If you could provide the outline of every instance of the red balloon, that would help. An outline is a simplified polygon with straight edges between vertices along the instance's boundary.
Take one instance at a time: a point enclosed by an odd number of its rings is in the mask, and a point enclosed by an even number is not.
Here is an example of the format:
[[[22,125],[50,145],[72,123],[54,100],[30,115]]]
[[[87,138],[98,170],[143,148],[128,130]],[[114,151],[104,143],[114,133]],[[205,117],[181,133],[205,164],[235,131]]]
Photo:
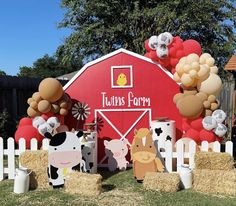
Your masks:
[[[184,55],[184,51],[182,50],[178,50],[176,53],[176,58],[181,59]]]
[[[147,40],[149,39],[145,40],[144,44],[145,48],[148,52],[152,50],[149,46],[148,44],[149,40]]]
[[[26,117],[22,118],[19,122],[18,128],[19,127],[28,125],[32,125],[32,119],[28,117]]]
[[[191,120],[190,121],[191,128],[196,129],[194,130],[201,131],[203,129],[204,129],[202,125],[202,122],[203,118],[199,117],[198,118]]]
[[[216,137],[215,141],[222,142],[223,138],[221,137],[216,136]]]
[[[187,137],[193,139],[196,143],[200,143],[200,141],[199,132],[196,130],[191,128],[188,130],[187,131],[183,136],[183,137]]]
[[[183,45],[184,55],[186,56],[192,53],[194,53],[200,56],[202,52],[201,46],[196,40],[190,39],[185,41],[184,40]]]
[[[150,58],[153,60],[158,61],[158,57],[157,56],[156,51],[152,51],[148,52],[150,53]]]
[[[174,67],[178,64],[179,60],[180,59],[175,58],[171,58],[170,61],[171,66]]]
[[[26,141],[26,148],[29,149],[30,147],[30,142],[32,138],[36,138],[39,144],[40,145],[43,138],[40,134],[39,134],[37,129],[30,125],[25,125],[27,126],[22,126],[18,128],[15,134],[15,139],[16,143],[19,143],[19,139],[22,138],[24,138]]]
[[[148,51],[147,54],[146,52],[144,56],[150,58],[151,58],[150,55],[150,53]]]
[[[211,131],[210,131],[203,129],[202,131],[201,129],[199,136],[200,134],[200,140],[202,141],[206,141],[210,143],[215,141],[216,139],[216,135]]]
[[[189,129],[190,129],[190,125],[187,119],[188,118],[182,118],[182,128],[185,132],[186,131]]]
[[[169,52],[169,56],[172,57],[176,56],[176,48],[174,47],[170,47]]]

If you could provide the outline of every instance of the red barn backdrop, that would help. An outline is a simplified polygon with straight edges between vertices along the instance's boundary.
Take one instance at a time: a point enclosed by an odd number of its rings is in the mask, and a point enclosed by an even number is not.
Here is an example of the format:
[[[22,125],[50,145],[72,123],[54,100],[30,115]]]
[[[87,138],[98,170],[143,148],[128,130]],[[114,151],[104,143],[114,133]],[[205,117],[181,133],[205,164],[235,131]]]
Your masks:
[[[120,49],[87,64],[64,86],[65,93],[66,91],[74,101],[84,102],[89,105],[91,113],[85,122],[92,122],[97,118],[98,128],[98,164],[104,163],[105,157],[103,142],[104,139],[114,139],[127,138],[131,144],[133,138],[134,130],[144,127],[150,128],[150,121],[160,117],[167,117],[172,120],[176,120],[176,129],[177,139],[181,137],[182,131],[181,127],[182,123],[181,117],[172,99],[174,95],[180,91],[180,87],[172,78],[172,74],[150,59],[124,49]],[[74,118],[70,112],[65,121],[69,127],[74,128],[78,127],[78,121]]]

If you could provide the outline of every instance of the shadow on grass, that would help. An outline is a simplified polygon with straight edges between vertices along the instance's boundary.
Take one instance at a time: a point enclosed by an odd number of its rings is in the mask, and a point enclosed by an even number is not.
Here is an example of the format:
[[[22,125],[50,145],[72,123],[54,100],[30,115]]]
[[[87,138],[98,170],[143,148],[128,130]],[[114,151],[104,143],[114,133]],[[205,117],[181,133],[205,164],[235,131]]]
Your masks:
[[[116,188],[115,185],[111,184],[103,184],[102,187],[103,192],[108,192]]]
[[[111,177],[119,173],[120,172],[122,172],[118,170],[118,169],[113,172],[109,171],[108,168],[98,168],[98,173],[101,174],[102,178],[103,176],[103,180],[106,180]],[[130,167],[125,170],[127,171],[133,169]]]

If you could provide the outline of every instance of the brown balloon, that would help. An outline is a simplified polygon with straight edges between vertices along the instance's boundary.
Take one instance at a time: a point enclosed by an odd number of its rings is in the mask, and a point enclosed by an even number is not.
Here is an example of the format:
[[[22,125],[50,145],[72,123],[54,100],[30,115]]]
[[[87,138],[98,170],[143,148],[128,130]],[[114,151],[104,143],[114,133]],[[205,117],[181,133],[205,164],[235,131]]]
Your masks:
[[[29,117],[34,117],[42,115],[40,113],[40,112],[30,107],[28,107],[27,112],[27,113]]]
[[[38,110],[43,113],[46,113],[50,111],[51,109],[51,103],[49,101],[45,100],[41,100],[38,104]]]
[[[57,80],[53,78],[47,78],[43,80],[42,80],[39,86],[39,92],[42,98],[49,101],[49,102],[53,103],[60,99],[62,96],[64,91],[63,90],[61,83]]]
[[[32,98],[28,98],[27,103],[30,105],[31,102],[35,100]]]
[[[187,118],[191,119],[196,118],[200,116],[203,110],[203,104],[202,100],[198,97],[194,95],[188,95],[186,96],[185,96],[177,102],[177,108],[178,108],[181,115]]]
[[[37,110],[38,106],[38,103],[36,101],[32,101],[30,104],[30,107],[36,110]]]
[[[66,116],[68,114],[68,110],[67,109],[61,108],[60,111],[60,115]]]
[[[32,96],[32,99],[33,97],[34,101],[39,102],[42,100],[42,97],[41,97],[39,92],[35,92]]]
[[[63,100],[59,102],[59,106],[62,108],[67,109],[68,107],[68,103],[64,100]]]

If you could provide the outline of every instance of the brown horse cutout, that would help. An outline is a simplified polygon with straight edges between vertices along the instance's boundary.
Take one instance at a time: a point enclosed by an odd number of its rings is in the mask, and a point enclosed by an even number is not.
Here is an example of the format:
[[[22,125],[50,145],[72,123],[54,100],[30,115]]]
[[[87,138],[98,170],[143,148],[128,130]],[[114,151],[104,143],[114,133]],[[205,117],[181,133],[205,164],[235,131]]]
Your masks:
[[[131,149],[131,159],[133,162],[133,171],[135,179],[139,182],[140,182],[144,179],[146,172],[158,172],[158,171],[162,172],[164,171],[164,167],[160,159],[156,156],[157,152],[157,151],[152,138],[152,129],[150,132],[150,130],[146,128],[142,128],[134,131],[134,138],[132,142]]]

